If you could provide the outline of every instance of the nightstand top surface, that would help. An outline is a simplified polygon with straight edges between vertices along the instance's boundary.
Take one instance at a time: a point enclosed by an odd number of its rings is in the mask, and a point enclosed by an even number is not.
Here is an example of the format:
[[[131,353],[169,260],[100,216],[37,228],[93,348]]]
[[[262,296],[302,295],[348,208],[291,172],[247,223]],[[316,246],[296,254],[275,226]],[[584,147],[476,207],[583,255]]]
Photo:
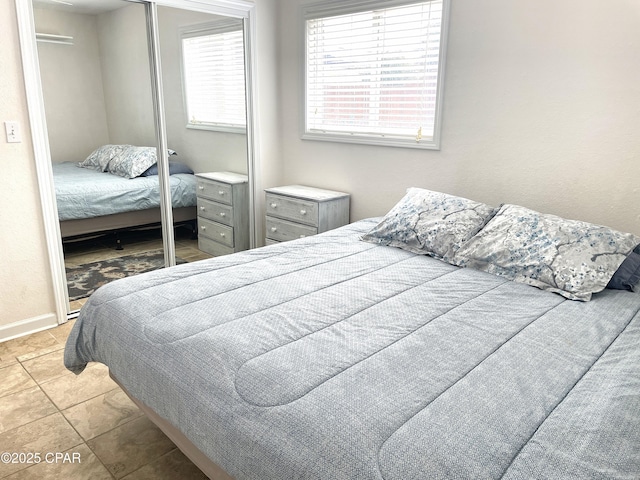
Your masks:
[[[289,185],[277,187],[267,188],[264,190],[269,193],[305,199],[312,200],[320,202],[327,201],[350,196],[348,193],[335,191],[300,185]]]
[[[229,184],[237,184],[244,183],[248,182],[248,177],[247,175],[231,172],[221,171],[223,172],[212,172],[196,173],[195,175],[198,177],[221,182]]]

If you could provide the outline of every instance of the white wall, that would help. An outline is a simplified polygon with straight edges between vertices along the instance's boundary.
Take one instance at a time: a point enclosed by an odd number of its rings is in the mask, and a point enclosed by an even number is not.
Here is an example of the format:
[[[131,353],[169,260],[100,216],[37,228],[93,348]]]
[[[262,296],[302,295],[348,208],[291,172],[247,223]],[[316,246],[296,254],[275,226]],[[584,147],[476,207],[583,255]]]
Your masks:
[[[156,144],[155,123],[147,42],[145,9],[142,4],[132,4],[123,8],[99,15],[97,23],[101,66],[110,142],[114,144],[128,144],[144,146],[152,146]]]
[[[640,41],[640,2],[629,0],[543,0],[525,3],[508,0],[452,0],[444,97],[442,144],[440,152],[384,147],[376,147],[300,140],[302,45],[298,0],[279,0],[280,63],[280,123],[283,163],[282,183],[303,183],[352,193],[351,220],[385,214],[410,186],[419,186],[495,204],[507,202],[640,234],[640,135],[636,132],[640,121],[640,64],[637,60]]]
[[[23,78],[14,0],[0,0],[0,61],[0,122],[15,120],[20,122],[23,142],[7,144],[4,132],[0,137],[0,155],[2,166],[0,201],[3,206],[0,210],[0,250],[2,254],[2,267],[0,271],[0,341],[12,335],[10,327],[18,324],[28,331],[31,319],[47,317],[55,324],[55,305],[46,248],[33,151],[30,140],[30,133]]]
[[[70,36],[74,37],[74,45],[66,45],[38,42],[38,50],[52,161],[55,163],[67,161],[83,161],[97,146],[109,143],[109,137],[104,99],[97,32],[97,21],[94,15],[75,14],[49,9],[34,9],[36,32]]]

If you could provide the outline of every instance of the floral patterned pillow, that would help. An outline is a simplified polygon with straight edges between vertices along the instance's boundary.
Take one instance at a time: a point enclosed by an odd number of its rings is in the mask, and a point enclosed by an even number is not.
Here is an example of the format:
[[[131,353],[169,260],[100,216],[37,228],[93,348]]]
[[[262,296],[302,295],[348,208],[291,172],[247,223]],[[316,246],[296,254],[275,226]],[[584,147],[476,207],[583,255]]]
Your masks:
[[[150,167],[157,162],[156,147],[143,147],[127,145],[115,156],[111,159],[108,165],[108,171],[113,174],[121,176],[129,179],[138,177]]]
[[[559,294],[569,299],[587,301],[591,299],[592,294],[604,289],[618,268],[629,254],[640,242],[640,237],[581,221],[563,219],[554,215],[540,213],[520,206],[507,204],[502,207],[486,226],[457,252],[455,261],[458,265],[481,270]]]
[[[154,147],[144,147],[128,145],[120,145],[121,149],[112,158],[109,162],[107,168],[109,172],[129,179],[139,177],[152,166],[157,163],[157,149]],[[178,155],[174,150],[168,149],[167,151],[169,156]]]
[[[480,230],[497,211],[494,207],[463,198],[418,188],[409,188],[405,196],[383,219],[379,224],[361,238],[365,241],[404,249],[414,253],[429,255],[451,263],[457,250]]]
[[[90,154],[84,161],[79,163],[78,166],[80,167],[97,170],[101,172],[105,172],[110,161],[122,151],[122,150],[129,145],[109,145],[111,144],[99,147]]]

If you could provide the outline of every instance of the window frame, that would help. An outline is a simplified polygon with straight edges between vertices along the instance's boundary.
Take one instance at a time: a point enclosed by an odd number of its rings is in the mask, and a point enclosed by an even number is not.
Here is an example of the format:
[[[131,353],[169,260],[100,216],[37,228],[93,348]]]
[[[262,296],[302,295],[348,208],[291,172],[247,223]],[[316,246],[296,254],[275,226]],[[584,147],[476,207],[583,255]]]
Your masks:
[[[180,68],[181,70],[182,94],[185,118],[185,128],[189,129],[241,134],[247,134],[246,119],[247,119],[246,70],[246,64],[244,67],[244,81],[242,85],[245,91],[244,98],[245,123],[244,126],[219,123],[192,123],[190,120],[187,93],[187,85],[184,49],[184,39],[225,33],[235,31],[240,31],[242,35],[244,48],[246,48],[245,41],[244,27],[242,22],[234,18],[226,18],[228,19],[218,20],[201,24],[186,26],[179,29]],[[245,56],[243,51],[243,64],[245,61]]]
[[[311,131],[307,129],[308,121],[307,95],[308,87],[308,61],[307,56],[308,46],[307,21],[327,17],[367,11],[383,8],[406,6],[425,2],[422,0],[322,0],[302,7],[300,17],[302,45],[302,58],[301,119],[300,131],[302,140],[312,140],[334,142],[422,149],[440,150],[446,54],[450,5],[450,0],[442,0],[442,17],[439,49],[436,100],[433,137],[429,139],[421,138],[415,138],[377,134],[346,133]]]

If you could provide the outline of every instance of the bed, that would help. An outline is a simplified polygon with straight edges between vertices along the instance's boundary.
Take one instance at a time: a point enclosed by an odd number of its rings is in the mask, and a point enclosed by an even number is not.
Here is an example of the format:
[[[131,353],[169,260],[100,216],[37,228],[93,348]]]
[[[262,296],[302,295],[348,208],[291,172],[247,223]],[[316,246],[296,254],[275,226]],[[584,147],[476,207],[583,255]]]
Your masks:
[[[366,219],[316,236],[126,278],[100,288],[82,309],[66,344],[65,365],[77,374],[91,361],[106,363],[113,377],[211,478],[280,479],[543,478],[637,478],[640,471],[640,292],[607,289],[591,294],[591,301],[580,301],[473,267],[465,268],[446,261],[447,256],[428,256],[365,238],[381,225],[381,219]],[[484,222],[460,250],[494,224]]]
[[[52,165],[61,232],[63,238],[99,232],[117,230],[161,222],[159,184],[158,176],[139,176],[135,178],[126,178],[121,176],[86,168],[79,168],[76,162],[65,162]],[[175,223],[196,219],[196,184],[194,175],[182,173],[170,176],[170,182],[174,219]]]

